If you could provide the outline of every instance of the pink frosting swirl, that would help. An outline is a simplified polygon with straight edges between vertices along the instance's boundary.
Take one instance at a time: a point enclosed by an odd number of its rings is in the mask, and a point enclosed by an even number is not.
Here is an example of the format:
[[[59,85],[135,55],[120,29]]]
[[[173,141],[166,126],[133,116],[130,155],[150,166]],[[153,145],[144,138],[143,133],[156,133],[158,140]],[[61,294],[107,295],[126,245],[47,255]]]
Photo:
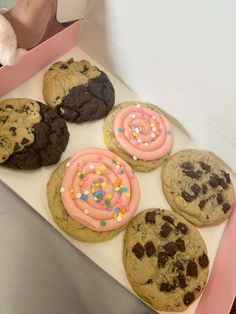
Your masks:
[[[117,140],[121,146],[129,155],[133,156],[134,160],[140,159],[149,161],[159,159],[166,155],[172,148],[173,144],[173,134],[170,122],[162,115],[153,110],[139,104],[128,106],[118,112],[114,120],[114,133]]]
[[[139,203],[140,192],[137,178],[130,166],[118,156],[104,149],[95,148],[91,148],[80,151],[74,155],[66,165],[65,171],[60,190],[62,203],[71,217],[91,229],[98,231],[106,231],[118,228],[125,224],[133,215],[137,208]]]

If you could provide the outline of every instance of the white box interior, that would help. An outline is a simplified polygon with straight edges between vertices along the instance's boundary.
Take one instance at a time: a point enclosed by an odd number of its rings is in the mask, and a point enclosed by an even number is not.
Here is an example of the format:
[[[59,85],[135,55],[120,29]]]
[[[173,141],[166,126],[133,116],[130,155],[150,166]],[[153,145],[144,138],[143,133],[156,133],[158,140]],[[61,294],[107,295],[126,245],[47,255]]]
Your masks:
[[[40,169],[32,171],[20,171],[1,168],[0,175],[0,180],[8,186],[29,204],[71,242],[91,259],[129,290],[132,291],[129,283],[126,277],[122,261],[122,254],[124,231],[113,239],[103,243],[93,244],[83,243],[72,239],[59,229],[52,220],[47,204],[46,189],[47,182],[52,172],[57,165],[49,167],[44,167]],[[104,118],[98,121],[85,123],[79,125],[68,123],[68,127],[70,134],[70,140],[61,160],[68,158],[78,150],[88,147],[105,147],[103,140],[103,128]],[[149,173],[137,173],[140,184],[141,192],[141,198],[138,211],[148,208],[158,207],[161,208],[169,208],[168,204],[162,191],[161,182],[161,168]],[[106,72],[111,80],[116,91],[116,104],[124,101],[137,99],[138,96],[116,77],[103,68],[94,60],[77,46],[60,59],[66,60],[70,58],[79,59],[85,58]],[[43,102],[42,89],[42,80],[46,70],[45,68],[31,79],[3,97],[5,98],[16,97],[29,97]],[[226,222],[218,226],[199,229],[205,241],[207,246],[210,259],[210,270],[212,266]],[[173,152],[175,152],[185,148],[198,147],[198,143],[189,136],[178,122],[173,117],[169,116],[173,126],[175,137]],[[200,299],[193,303],[185,313],[188,314],[193,314],[196,307]],[[232,178],[234,183],[236,178]]]

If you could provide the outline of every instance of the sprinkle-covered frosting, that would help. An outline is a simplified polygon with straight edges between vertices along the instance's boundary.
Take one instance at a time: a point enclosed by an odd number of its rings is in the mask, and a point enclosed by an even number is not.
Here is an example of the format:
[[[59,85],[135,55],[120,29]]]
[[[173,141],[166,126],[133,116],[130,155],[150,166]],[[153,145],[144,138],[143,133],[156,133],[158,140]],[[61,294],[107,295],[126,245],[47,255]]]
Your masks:
[[[169,152],[173,145],[173,134],[170,122],[162,115],[151,109],[143,106],[140,104],[132,105],[124,108],[118,112],[114,120],[114,133],[117,140],[123,149],[136,160],[140,159],[145,160],[156,160],[161,158]]]
[[[118,156],[104,149],[93,148],[80,151],[74,155],[66,165],[65,171],[60,190],[62,203],[70,216],[89,228],[98,231],[106,231],[118,228],[125,224],[133,215],[137,208],[139,203],[139,186],[137,178],[130,166]]]

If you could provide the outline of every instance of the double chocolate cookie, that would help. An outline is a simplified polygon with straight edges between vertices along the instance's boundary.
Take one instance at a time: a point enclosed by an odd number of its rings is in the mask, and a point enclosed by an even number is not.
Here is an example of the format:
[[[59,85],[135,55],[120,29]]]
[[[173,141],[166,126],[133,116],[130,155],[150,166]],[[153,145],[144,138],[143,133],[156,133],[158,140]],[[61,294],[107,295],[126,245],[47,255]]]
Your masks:
[[[115,98],[115,94],[113,86],[108,77],[105,73],[85,60],[78,62],[71,59],[65,62],[61,61],[54,63],[46,73],[44,77],[43,94],[46,102],[51,108],[55,108],[58,113],[69,122],[80,123],[87,121],[99,119],[107,115],[114,105]]]
[[[36,169],[42,166],[47,166],[57,163],[60,159],[62,153],[65,149],[68,143],[69,135],[65,121],[53,110],[49,108],[44,104],[30,99],[17,98],[15,99],[6,99],[0,102],[0,165],[17,169]]]
[[[219,224],[229,217],[233,209],[233,205],[235,198],[235,192],[229,175],[214,156],[207,152],[191,149],[178,152],[169,159],[162,171],[162,178],[163,190],[167,200],[174,211],[180,214],[195,225],[200,227],[205,226]]]
[[[207,254],[207,249],[203,239],[196,228],[182,217],[169,210],[152,209],[148,209],[139,213],[132,219],[127,228],[125,235],[123,257],[125,270],[132,287],[137,294],[145,301],[149,303],[157,310],[170,311],[184,311],[201,294],[207,280],[209,268],[209,260]]]

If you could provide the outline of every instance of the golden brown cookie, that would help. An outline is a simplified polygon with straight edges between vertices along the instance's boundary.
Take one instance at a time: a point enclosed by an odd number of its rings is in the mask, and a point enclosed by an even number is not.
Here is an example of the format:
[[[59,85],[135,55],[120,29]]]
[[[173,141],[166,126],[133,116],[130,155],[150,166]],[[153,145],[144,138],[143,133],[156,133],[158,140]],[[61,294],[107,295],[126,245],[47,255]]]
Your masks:
[[[169,210],[151,209],[146,209],[135,216],[130,222],[126,230],[124,242],[123,257],[125,270],[131,285],[134,290],[143,300],[152,305],[155,309],[163,311],[173,311],[177,312],[186,310],[190,304],[199,297],[204,287],[207,280],[209,268],[209,262],[205,243],[198,230],[181,216]]]
[[[229,217],[233,209],[233,205],[235,198],[235,192],[229,174],[215,157],[208,152],[194,149],[179,151],[170,158],[162,170],[162,182],[164,194],[172,209],[183,216],[195,225],[201,227],[218,224],[222,222]]]

